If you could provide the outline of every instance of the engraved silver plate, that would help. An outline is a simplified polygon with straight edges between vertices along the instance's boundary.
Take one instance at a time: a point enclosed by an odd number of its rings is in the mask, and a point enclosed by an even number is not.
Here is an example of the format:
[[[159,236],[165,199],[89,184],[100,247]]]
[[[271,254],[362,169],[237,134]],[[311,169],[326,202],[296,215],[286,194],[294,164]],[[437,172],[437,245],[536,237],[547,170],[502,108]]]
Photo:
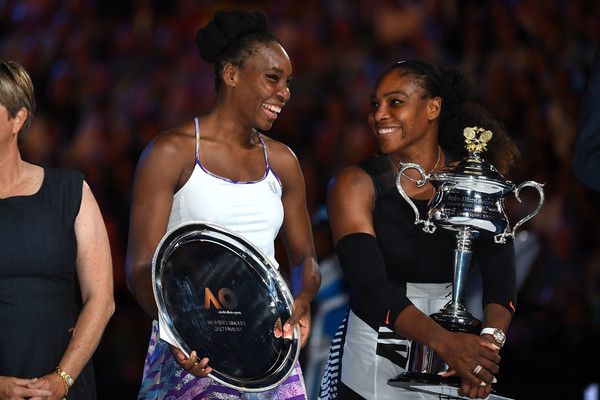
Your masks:
[[[295,327],[293,339],[276,338],[273,333],[275,325],[285,321],[290,317],[293,303],[293,298],[285,282],[278,271],[263,253],[244,238],[221,225],[200,221],[180,225],[168,231],[157,247],[152,264],[152,276],[154,293],[160,315],[163,319],[165,332],[187,356],[195,349],[199,357],[209,357],[209,365],[213,370],[208,376],[225,386],[245,392],[265,391],[280,385],[290,374],[296,365],[300,351],[299,328]]]

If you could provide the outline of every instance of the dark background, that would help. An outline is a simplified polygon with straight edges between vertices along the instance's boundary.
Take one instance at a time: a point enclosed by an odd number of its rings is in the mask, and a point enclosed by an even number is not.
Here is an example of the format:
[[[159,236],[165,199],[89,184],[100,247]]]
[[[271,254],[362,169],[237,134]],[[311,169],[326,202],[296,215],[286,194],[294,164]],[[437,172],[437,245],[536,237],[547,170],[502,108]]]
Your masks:
[[[111,0],[0,0],[0,59],[18,61],[28,69],[34,81],[38,106],[34,124],[22,152],[26,160],[48,166],[68,167],[83,171],[98,200],[110,235],[114,265],[116,309],[94,358],[100,399],[134,399],[138,391],[150,332],[150,322],[124,286],[124,265],[132,174],[143,147],[158,133],[207,111],[214,98],[213,69],[201,61],[194,44],[195,33],[221,8],[261,9],[267,13],[272,31],[279,37],[291,57],[294,69],[291,101],[268,134],[292,147],[299,159],[306,179],[309,211],[316,216],[323,203],[327,182],[336,171],[367,156],[377,147],[366,121],[370,93],[379,74],[395,61],[414,57],[463,69],[473,82],[479,99],[505,122],[523,154],[519,165],[506,176],[516,184],[529,179],[545,184],[546,204],[540,213],[522,228],[528,232],[533,256],[524,263],[517,313],[511,326],[496,387],[505,394],[516,398],[579,399],[586,387],[600,379],[598,322],[592,323],[600,298],[599,197],[576,180],[571,166],[579,109],[594,51],[600,42],[600,3],[596,0],[461,1],[457,0],[404,1],[398,0],[265,1]],[[525,198],[524,205],[508,205],[513,223],[534,207],[537,197]],[[316,234],[320,258],[332,252],[327,235]],[[305,348],[303,363],[327,349]],[[278,259],[286,266],[284,250],[278,245]]]

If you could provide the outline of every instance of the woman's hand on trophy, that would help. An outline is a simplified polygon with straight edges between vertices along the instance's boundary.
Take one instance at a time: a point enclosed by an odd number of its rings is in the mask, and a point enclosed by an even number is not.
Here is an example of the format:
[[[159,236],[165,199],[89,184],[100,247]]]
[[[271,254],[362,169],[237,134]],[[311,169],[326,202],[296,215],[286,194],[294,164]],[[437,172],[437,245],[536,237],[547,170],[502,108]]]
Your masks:
[[[458,393],[461,396],[472,398],[481,398],[485,399],[490,395],[491,389],[491,385],[482,386],[480,385],[476,385],[471,382],[467,379],[461,378],[461,384]]]
[[[186,357],[184,353],[178,348],[176,346],[170,345],[171,354],[172,353],[177,364],[187,371],[193,375],[197,377],[206,377],[211,371],[212,373],[212,368],[208,366],[208,361],[210,361],[206,357],[199,361],[197,355],[196,351],[191,351],[190,357]]]
[[[471,398],[487,398],[491,392],[492,387],[491,384],[485,384],[485,382],[480,381],[480,384],[475,384],[470,380],[466,378],[461,378],[461,383],[458,392],[459,395]],[[456,371],[451,369],[438,374],[443,377],[446,377],[456,375]],[[496,379],[494,376],[492,383],[497,383]]]
[[[294,326],[298,326],[300,331],[300,335],[301,347],[304,347],[308,340],[311,330],[311,313],[310,300],[302,295],[295,297],[292,314],[284,326],[284,331],[292,331]]]
[[[281,337],[282,335],[286,339],[293,339],[293,334],[294,326],[298,326],[300,330],[300,335],[301,347],[304,347],[310,334],[311,326],[310,301],[308,301],[300,294],[294,301],[292,313],[290,317],[282,328],[280,319],[277,320],[274,329],[274,333],[275,337]]]
[[[437,351],[451,369],[440,376],[450,376],[455,374],[461,377],[465,391],[468,386],[468,393],[472,392],[472,388],[482,388],[490,386],[496,381],[494,375],[498,373],[499,369],[500,356],[497,354],[497,350],[492,347],[488,341],[476,335],[452,332],[448,332],[445,342]]]
[[[485,386],[482,386],[481,382],[478,384],[474,384],[469,380],[465,378],[461,378],[461,383],[457,393],[461,396],[472,398],[487,398],[491,392],[491,385],[486,384]],[[438,374],[443,377],[446,377],[456,375],[456,371],[451,369]],[[495,383],[495,377],[494,380],[492,383]]]
[[[470,379],[461,378],[461,384],[458,393],[461,396],[472,398],[486,398],[491,394],[492,384],[498,382],[494,375],[498,372],[495,372],[491,382],[487,381],[482,382],[478,385],[474,384]],[[482,346],[498,354],[500,348],[494,343],[488,341],[480,343]],[[478,377],[481,375],[485,375],[485,370],[481,365],[477,365],[472,373]],[[481,338],[485,340],[487,338],[483,337]],[[451,375],[443,375],[447,377]],[[455,371],[451,370],[454,374]],[[486,386],[483,386],[484,382]]]

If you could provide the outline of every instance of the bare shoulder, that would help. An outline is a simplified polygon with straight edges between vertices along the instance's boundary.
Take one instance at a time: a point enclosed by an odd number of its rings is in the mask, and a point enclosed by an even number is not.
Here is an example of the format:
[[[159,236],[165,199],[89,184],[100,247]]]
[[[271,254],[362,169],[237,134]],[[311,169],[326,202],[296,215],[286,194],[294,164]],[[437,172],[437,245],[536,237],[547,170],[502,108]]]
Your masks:
[[[262,135],[267,151],[269,163],[271,168],[280,180],[284,193],[288,193],[289,189],[299,189],[304,190],[304,177],[297,157],[290,147],[278,141]]]
[[[261,133],[261,137],[262,137],[267,148],[267,151],[270,163],[275,166],[280,165],[287,165],[291,163],[297,164],[298,160],[295,154],[292,149],[288,146],[281,142],[271,138]]]
[[[365,193],[373,193],[374,190],[371,178],[365,170],[355,165],[344,168],[341,170],[332,177],[329,184],[329,191],[335,190],[354,191]]]
[[[375,197],[374,188],[370,176],[361,168],[357,166],[350,166],[339,171],[330,181],[327,192],[326,199],[327,211],[332,230],[332,236],[335,243],[342,237],[351,233],[360,232],[368,233],[374,235],[374,230],[371,216],[375,202]]]
[[[194,155],[195,147],[195,132],[193,129],[193,124],[190,122],[169,130],[162,132],[152,139],[152,140],[146,147],[144,151],[145,154],[168,159],[175,159],[185,157],[191,150]]]
[[[330,179],[327,190],[326,199],[328,205],[336,204],[337,205],[343,205],[350,209],[360,208],[367,210],[372,209],[375,199],[375,190],[370,176],[360,167],[354,165],[345,168],[341,170]]]
[[[188,163],[189,159],[193,160],[195,157],[195,133],[192,121],[169,130],[161,132],[150,141],[142,153],[139,162],[142,166],[148,162],[161,164],[163,168],[166,166],[180,166]]]
[[[148,144],[140,156],[136,170],[135,187],[140,186],[146,190],[156,190],[157,186],[168,188],[169,192],[179,189],[190,176],[195,164],[195,131],[192,122],[159,134]]]

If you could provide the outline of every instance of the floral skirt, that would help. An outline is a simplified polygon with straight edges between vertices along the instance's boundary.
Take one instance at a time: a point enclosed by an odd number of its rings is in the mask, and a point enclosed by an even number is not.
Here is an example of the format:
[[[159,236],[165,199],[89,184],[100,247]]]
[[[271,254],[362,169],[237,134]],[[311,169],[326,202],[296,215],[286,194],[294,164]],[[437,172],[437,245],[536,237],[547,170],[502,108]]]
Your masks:
[[[227,400],[306,400],[306,391],[302,372],[298,363],[290,376],[280,386],[264,392],[245,393],[224,386],[209,378],[197,378],[183,369],[175,362],[167,342],[159,339],[159,322],[154,321],[147,355],[144,368],[141,388],[137,400],[208,400],[212,399]]]

